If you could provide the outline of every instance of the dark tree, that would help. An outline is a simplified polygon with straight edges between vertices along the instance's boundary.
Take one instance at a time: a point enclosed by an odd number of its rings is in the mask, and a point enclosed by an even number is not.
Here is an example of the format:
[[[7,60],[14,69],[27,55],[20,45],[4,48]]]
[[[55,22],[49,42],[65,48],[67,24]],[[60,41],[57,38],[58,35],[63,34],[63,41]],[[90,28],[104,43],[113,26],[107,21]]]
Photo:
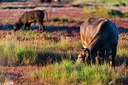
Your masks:
[[[40,0],[41,3],[47,2],[50,3],[53,1],[51,0]]]
[[[44,0],[40,0],[41,3],[44,3],[46,1]]]
[[[53,1],[51,0],[47,0],[48,3],[51,3]]]
[[[58,0],[59,3],[61,3],[61,0]]]

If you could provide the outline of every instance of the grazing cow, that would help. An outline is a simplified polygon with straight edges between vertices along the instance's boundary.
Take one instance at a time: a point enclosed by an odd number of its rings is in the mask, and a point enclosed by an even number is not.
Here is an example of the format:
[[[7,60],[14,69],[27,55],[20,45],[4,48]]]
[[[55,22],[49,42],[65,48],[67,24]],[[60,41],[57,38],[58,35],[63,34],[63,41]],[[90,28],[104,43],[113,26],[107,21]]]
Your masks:
[[[29,30],[31,23],[36,23],[37,22],[39,26],[39,30],[40,32],[43,28],[43,32],[45,28],[44,29],[43,21],[45,13],[45,11],[47,15],[47,12],[44,10],[35,10],[33,11],[25,12],[20,18],[14,25],[13,28],[14,26],[14,31],[18,31],[16,30],[20,29],[21,26],[23,26],[23,30],[25,30],[26,25],[27,26],[27,30]]]
[[[88,62],[86,63],[90,64],[91,59],[94,64],[95,62],[95,58],[99,53],[99,56],[104,58],[107,57],[107,60],[110,53],[112,56],[112,65],[115,66],[115,60],[116,52],[118,41],[118,30],[116,26],[109,20],[107,19],[94,18],[90,18],[86,20],[80,27],[80,31],[81,39],[83,47],[81,50],[80,54],[78,56],[77,62]]]

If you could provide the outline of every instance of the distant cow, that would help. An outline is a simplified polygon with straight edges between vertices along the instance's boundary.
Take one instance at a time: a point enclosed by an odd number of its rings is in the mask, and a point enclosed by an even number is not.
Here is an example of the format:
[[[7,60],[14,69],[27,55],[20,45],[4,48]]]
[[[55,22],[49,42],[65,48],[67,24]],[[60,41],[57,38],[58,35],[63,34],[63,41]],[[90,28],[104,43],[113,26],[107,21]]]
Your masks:
[[[86,20],[80,27],[80,31],[81,39],[83,47],[81,50],[80,54],[78,56],[77,62],[88,62],[86,63],[90,64],[91,59],[94,64],[95,62],[95,58],[99,53],[99,57],[100,56],[104,58],[107,57],[107,59],[110,54],[112,55],[112,65],[115,66],[115,60],[116,52],[118,41],[118,30],[117,28],[110,20],[106,19],[92,18],[90,18]]]
[[[43,21],[45,13],[45,11],[47,15],[47,12],[44,10],[35,10],[33,11],[25,12],[20,18],[14,25],[13,28],[14,26],[14,31],[18,31],[16,30],[20,29],[21,26],[23,26],[23,30],[25,30],[26,25],[27,26],[27,30],[29,30],[31,23],[36,23],[37,22],[39,26],[39,28],[40,32],[43,28],[43,32],[45,28],[44,29]]]

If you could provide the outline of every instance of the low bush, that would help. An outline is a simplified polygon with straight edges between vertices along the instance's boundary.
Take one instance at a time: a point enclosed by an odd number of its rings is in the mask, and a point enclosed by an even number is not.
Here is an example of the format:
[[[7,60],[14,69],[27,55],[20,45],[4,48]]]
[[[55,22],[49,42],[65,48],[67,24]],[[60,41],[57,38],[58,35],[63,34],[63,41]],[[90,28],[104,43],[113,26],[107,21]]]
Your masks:
[[[121,7],[122,6],[126,6],[126,3],[120,2]]]
[[[58,18],[54,18],[53,21],[56,22],[60,21],[62,20]]]
[[[119,7],[121,5],[117,4],[112,5],[115,6]]]
[[[121,11],[117,10],[109,9],[104,8],[102,9],[103,8],[95,10],[82,12],[85,13],[83,14],[90,15],[96,17],[102,17],[100,16],[105,17],[109,17],[109,16],[113,17],[114,16],[123,17],[124,15]]]
[[[117,10],[111,10],[107,13],[111,16],[118,16],[122,17],[124,15],[121,11]]]
[[[126,17],[128,17],[128,12],[125,12],[124,15]]]
[[[70,21],[66,18],[62,19],[63,23],[64,22]]]

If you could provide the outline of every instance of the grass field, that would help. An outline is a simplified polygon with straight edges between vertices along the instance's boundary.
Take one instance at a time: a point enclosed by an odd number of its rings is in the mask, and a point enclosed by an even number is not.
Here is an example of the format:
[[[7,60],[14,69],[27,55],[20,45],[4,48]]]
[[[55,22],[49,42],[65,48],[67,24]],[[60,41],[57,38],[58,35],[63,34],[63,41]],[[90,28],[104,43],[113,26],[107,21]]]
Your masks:
[[[27,31],[19,30],[15,33],[12,26],[25,11],[29,11],[34,9],[0,9],[0,21],[1,19],[0,26],[0,85],[6,84],[11,82],[16,85],[53,85],[123,85],[128,84],[128,27],[128,20],[127,13],[128,11],[125,7],[120,10],[105,8],[100,9],[100,6],[96,7],[83,7],[51,8],[47,9],[49,20],[44,22],[46,29],[45,31],[40,33],[38,30],[38,26],[36,25],[31,26],[31,30]],[[118,43],[116,61],[116,65],[115,69],[110,65],[106,63],[106,62],[102,65],[97,64],[89,66],[84,64],[77,64],[76,61],[78,54],[82,47],[80,36],[79,27],[84,20],[89,17],[93,17],[108,18],[118,27],[119,31],[119,39]],[[120,2],[124,2],[127,0],[123,0]],[[106,1],[103,2],[107,3]],[[111,56],[110,59],[111,61]]]

